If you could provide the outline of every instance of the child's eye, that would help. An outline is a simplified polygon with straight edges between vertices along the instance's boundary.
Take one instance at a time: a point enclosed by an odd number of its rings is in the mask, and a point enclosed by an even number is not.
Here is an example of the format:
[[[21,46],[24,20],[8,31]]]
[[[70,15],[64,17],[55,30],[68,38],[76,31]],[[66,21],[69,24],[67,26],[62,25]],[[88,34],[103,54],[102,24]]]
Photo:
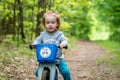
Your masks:
[[[44,22],[47,24],[55,24],[55,22]]]
[[[52,22],[53,25],[55,22]]]
[[[46,24],[49,24],[49,22],[46,22]]]

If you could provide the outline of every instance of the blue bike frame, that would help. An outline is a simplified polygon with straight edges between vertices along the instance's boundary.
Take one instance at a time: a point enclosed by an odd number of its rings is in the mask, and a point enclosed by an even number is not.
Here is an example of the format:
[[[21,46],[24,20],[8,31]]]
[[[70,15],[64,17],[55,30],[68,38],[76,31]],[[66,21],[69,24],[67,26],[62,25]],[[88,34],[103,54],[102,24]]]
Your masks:
[[[48,68],[50,71],[50,80],[54,80],[55,79],[56,69],[56,62],[55,64],[56,55],[58,48],[55,44],[38,44],[36,47],[36,52],[37,60],[40,64],[38,68],[38,80],[42,80],[42,76],[44,69],[44,68]]]

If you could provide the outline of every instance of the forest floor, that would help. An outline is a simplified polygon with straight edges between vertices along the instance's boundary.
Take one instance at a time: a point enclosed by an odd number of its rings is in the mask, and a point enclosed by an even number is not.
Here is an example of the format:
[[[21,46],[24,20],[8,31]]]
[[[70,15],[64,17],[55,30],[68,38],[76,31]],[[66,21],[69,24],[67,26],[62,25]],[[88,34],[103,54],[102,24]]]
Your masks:
[[[72,80],[120,80],[120,68],[115,66],[116,67],[114,67],[109,63],[100,61],[105,58],[112,58],[114,57],[108,54],[105,54],[105,49],[102,48],[98,45],[92,42],[84,41],[79,41],[76,45],[71,51],[67,51],[66,55],[65,53],[65,58],[68,64],[69,68],[71,72]],[[114,69],[115,68],[117,68],[117,71]],[[61,78],[60,80],[62,80]]]
[[[111,64],[106,62],[101,62],[99,61],[105,58],[112,58],[112,56],[107,54],[105,54],[105,49],[102,48],[98,45],[94,43],[93,42],[80,40],[80,41],[76,43],[74,47],[70,50],[69,49],[65,51],[65,60],[66,60],[71,73],[72,80],[120,80],[120,69],[115,70],[115,69],[120,67],[111,67]],[[9,74],[10,78],[10,80],[37,80],[36,76],[34,75],[34,71],[38,64],[36,61],[36,60],[30,58],[24,57],[20,58],[11,59],[11,63],[4,66],[4,70],[5,68]],[[59,80],[63,80],[62,76],[59,73]]]

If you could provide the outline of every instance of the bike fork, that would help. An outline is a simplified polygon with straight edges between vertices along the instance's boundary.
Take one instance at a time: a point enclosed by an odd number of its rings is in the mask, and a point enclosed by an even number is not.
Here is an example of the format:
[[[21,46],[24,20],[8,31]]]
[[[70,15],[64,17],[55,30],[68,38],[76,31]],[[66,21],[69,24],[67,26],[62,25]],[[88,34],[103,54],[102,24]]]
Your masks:
[[[49,64],[40,64],[38,68],[38,80],[42,80],[42,74],[44,70],[45,67],[48,67],[50,71],[50,80],[54,80],[56,75],[56,65],[55,64],[51,64],[47,63]],[[56,76],[56,78],[57,78],[57,77]]]

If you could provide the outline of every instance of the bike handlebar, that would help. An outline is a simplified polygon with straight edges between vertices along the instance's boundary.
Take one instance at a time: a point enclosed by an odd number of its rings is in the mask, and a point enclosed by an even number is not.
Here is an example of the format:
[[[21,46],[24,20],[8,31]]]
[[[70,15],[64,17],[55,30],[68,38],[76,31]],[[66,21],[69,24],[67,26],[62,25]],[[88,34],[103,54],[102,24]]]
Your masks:
[[[29,47],[31,50],[34,49],[36,49],[36,45],[34,45],[30,44]]]
[[[30,44],[29,47],[31,50],[33,49],[37,49],[36,48],[37,45],[34,45]],[[68,46],[66,46],[62,48],[67,49],[68,49]],[[60,48],[60,46],[57,47]]]
[[[62,48],[67,49],[68,49],[68,46],[66,46]],[[60,46],[57,47],[60,48]]]

